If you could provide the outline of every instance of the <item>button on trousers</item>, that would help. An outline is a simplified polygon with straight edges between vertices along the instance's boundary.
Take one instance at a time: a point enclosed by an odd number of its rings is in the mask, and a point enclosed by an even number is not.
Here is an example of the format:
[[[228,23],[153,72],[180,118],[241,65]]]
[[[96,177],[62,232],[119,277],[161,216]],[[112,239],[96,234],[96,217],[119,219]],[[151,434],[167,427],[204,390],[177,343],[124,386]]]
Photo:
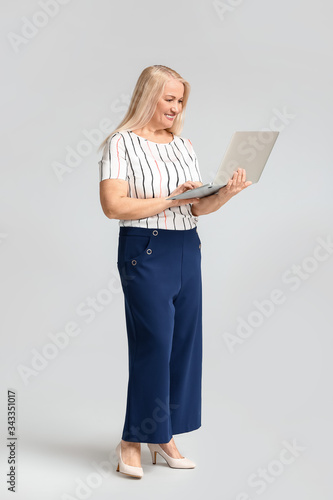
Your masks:
[[[124,226],[119,228],[118,255],[117,265],[123,288],[128,345],[129,376],[128,381],[126,411],[122,439],[126,441],[149,443],[168,443],[173,435],[194,430],[201,427],[202,336],[202,292],[201,269],[201,243],[196,228],[185,230],[154,229]]]

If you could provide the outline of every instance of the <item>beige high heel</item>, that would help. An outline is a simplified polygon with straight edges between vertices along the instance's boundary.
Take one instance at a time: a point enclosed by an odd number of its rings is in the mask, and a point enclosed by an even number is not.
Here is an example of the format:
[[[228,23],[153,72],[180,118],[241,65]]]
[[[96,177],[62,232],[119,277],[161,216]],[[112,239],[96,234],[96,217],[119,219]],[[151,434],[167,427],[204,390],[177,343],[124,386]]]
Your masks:
[[[161,448],[159,444],[151,443],[146,443],[150,450],[153,464],[156,464],[156,457],[157,453],[161,455],[166,461],[171,468],[180,468],[184,469],[193,468],[197,465],[195,463],[186,457],[182,458],[174,458],[170,456]]]
[[[116,470],[124,474],[137,478],[141,478],[143,475],[143,471],[142,467],[131,466],[124,463],[122,459],[121,452],[121,442],[117,445],[116,451],[119,460],[118,465]]]

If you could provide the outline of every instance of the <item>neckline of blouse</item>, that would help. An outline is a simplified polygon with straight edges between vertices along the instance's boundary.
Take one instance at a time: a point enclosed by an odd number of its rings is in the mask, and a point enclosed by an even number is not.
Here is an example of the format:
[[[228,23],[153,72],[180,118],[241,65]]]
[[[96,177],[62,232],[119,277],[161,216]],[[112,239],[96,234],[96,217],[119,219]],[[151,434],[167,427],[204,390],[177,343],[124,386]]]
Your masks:
[[[166,145],[172,144],[175,140],[175,136],[172,132],[173,137],[172,141],[168,143],[157,143],[142,137],[136,134],[132,131],[130,129],[129,133],[130,132],[137,137],[138,137],[143,140],[149,142],[153,144]]]

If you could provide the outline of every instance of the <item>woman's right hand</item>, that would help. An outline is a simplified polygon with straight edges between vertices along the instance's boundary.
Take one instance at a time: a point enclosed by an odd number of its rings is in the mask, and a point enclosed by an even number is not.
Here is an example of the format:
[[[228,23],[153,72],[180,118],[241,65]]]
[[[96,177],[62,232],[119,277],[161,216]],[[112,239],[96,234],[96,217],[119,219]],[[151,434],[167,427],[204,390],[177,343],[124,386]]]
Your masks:
[[[187,181],[184,183],[179,185],[167,198],[181,194],[186,191],[192,189],[193,189],[202,185],[202,183],[197,181]],[[179,206],[191,203],[196,203],[201,200],[200,199],[200,198],[193,197],[195,198],[181,199],[171,200],[167,200],[171,205],[169,206]]]

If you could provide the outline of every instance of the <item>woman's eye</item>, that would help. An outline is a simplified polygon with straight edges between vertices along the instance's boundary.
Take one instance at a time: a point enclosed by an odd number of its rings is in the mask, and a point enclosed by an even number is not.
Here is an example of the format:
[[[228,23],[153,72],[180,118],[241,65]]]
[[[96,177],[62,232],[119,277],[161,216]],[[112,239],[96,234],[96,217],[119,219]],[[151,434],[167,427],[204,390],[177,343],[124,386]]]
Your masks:
[[[169,100],[166,101],[168,102],[173,101],[171,100],[173,99],[169,99]],[[181,103],[183,103],[183,101],[178,101]]]

